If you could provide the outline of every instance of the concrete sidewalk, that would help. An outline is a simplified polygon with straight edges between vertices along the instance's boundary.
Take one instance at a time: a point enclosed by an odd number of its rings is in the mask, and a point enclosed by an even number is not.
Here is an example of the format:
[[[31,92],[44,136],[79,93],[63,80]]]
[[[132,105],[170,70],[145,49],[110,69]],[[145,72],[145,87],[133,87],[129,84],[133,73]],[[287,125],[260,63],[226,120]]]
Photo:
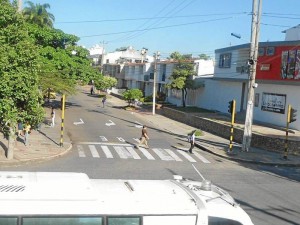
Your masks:
[[[5,156],[6,147],[8,142],[1,134],[0,141],[0,166],[19,165],[24,163],[28,163],[52,159],[60,156],[68,152],[72,147],[71,142],[65,131],[62,148],[60,145],[60,124],[61,120],[58,111],[56,114],[56,127],[50,127],[50,108],[46,108],[46,122],[42,126],[40,131],[35,130],[31,133],[29,141],[29,146],[26,147],[23,142],[23,137],[17,139],[15,143],[14,156],[13,160],[8,160]],[[242,152],[241,149],[240,144],[235,143],[233,149],[232,154],[228,154],[229,140],[224,139],[210,133],[204,132],[204,135],[196,140],[197,151],[204,150],[220,157],[236,161],[268,165],[281,166],[287,166],[300,167],[300,156],[292,154],[288,155],[288,160],[283,160],[283,152],[279,153],[269,151],[255,148],[251,148],[249,152]],[[152,110],[146,110],[142,108],[131,113],[141,120],[153,124],[153,127],[177,135],[183,142],[187,142],[187,134],[196,128],[170,119],[159,114],[159,110],[157,110],[155,115],[152,115]],[[126,102],[113,96],[109,96],[107,100],[107,107],[118,106],[127,106]],[[266,135],[270,135],[268,132],[272,133],[272,136],[276,137],[274,129],[262,126],[254,128],[262,131]],[[179,148],[183,146],[174,146],[172,147]],[[190,144],[186,143],[186,147]],[[277,132],[283,132],[278,130]]]
[[[55,127],[50,127],[50,108],[46,108],[46,113],[45,122],[41,126],[40,130],[32,130],[32,131],[29,137],[29,145],[27,146],[24,145],[24,136],[17,137],[14,148],[13,159],[9,160],[6,157],[6,153],[8,144],[8,140],[1,135],[0,140],[0,167],[3,166],[21,165],[27,163],[43,161],[52,159],[60,156],[66,153],[70,150],[72,146],[68,136],[65,133],[63,137],[63,147],[60,146],[61,126],[60,128],[61,118],[56,112],[55,124],[56,123]]]
[[[241,144],[234,143],[231,152],[229,152],[229,139],[225,139],[215,135],[205,132],[204,131],[204,135],[196,138],[196,146],[200,149],[223,158],[230,160],[242,162],[259,164],[266,165],[279,166],[300,167],[300,155],[288,154],[287,160],[283,159],[284,152],[274,152],[257,148],[251,147],[248,152],[241,151]],[[139,119],[144,120],[153,125],[153,127],[163,130],[170,133],[173,133],[180,137],[183,141],[187,141],[187,134],[194,130],[198,128],[192,127],[188,125],[172,120],[166,117],[159,114],[159,109],[154,116],[151,111],[146,111],[141,109],[134,113]],[[256,125],[254,129],[258,130],[266,135],[279,136],[282,134],[282,131],[267,127],[260,126]],[[123,101],[119,99],[113,97],[114,99],[113,104],[122,104]],[[172,146],[176,148],[182,149],[182,146],[176,146]]]

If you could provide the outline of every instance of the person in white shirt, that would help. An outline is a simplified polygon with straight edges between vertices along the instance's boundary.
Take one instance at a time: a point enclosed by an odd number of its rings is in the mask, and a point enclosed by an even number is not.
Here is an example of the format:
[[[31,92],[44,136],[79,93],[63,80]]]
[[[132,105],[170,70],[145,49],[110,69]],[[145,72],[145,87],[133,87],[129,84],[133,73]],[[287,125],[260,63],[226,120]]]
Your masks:
[[[191,145],[189,151],[190,154],[194,154],[193,153],[192,151],[195,145],[195,135],[196,129],[195,132],[194,130],[190,136],[190,140],[189,140]]]

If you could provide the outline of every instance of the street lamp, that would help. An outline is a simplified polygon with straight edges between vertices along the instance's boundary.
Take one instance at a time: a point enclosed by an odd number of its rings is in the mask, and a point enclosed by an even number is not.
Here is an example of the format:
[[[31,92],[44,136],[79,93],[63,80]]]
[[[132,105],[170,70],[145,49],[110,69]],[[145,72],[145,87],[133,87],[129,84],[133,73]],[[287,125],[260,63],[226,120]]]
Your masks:
[[[154,53],[154,70],[153,85],[153,103],[152,114],[155,115],[155,108],[156,102],[155,104],[156,99],[155,101],[156,97],[156,84],[157,68],[157,61],[160,55],[160,52],[156,51],[158,52]]]

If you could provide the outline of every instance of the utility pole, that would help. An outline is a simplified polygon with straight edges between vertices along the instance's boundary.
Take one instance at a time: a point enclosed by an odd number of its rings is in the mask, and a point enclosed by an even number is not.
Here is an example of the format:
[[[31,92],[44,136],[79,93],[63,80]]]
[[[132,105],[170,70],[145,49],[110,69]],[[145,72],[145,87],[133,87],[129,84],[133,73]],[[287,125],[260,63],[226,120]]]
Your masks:
[[[101,41],[103,42],[99,42],[102,43],[102,52],[100,64],[100,71],[102,75],[103,73],[103,68],[104,58],[104,54],[105,50],[104,45],[108,43],[104,41]]]
[[[61,118],[61,133],[60,142],[60,146],[63,147],[63,140],[64,130],[64,126],[65,110],[65,98],[66,98],[65,94],[63,94],[61,100],[61,111],[62,109]]]
[[[18,0],[18,12],[20,13],[22,10],[22,0]]]
[[[262,5],[262,0],[253,0],[252,17],[252,27],[251,34],[250,51],[250,55],[248,63],[249,67],[248,94],[245,123],[243,139],[242,148],[243,151],[249,151],[250,145],[251,145],[252,131],[253,116],[254,94],[254,90],[257,86],[255,82],[256,72],[258,49],[260,26],[261,11]]]
[[[156,99],[155,101],[156,97],[156,84],[157,68],[157,61],[160,55],[159,51],[158,53],[157,51],[154,55],[154,70],[153,85],[153,101],[152,114],[155,115],[155,111]]]

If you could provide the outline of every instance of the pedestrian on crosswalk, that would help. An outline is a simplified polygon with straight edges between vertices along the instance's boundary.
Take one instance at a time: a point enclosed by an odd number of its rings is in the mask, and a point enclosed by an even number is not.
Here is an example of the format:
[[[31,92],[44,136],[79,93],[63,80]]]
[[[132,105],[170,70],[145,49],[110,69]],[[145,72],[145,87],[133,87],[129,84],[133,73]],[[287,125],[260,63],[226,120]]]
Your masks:
[[[195,145],[195,136],[196,130],[194,130],[189,136],[189,141],[191,145],[190,146],[189,153],[193,154],[193,152],[192,151]]]
[[[143,145],[143,144],[148,148],[149,148],[148,143],[149,138],[147,130],[145,124],[142,129],[142,133],[140,138],[140,142],[138,146]]]
[[[105,103],[107,98],[106,95],[102,98],[103,109],[105,107]]]

